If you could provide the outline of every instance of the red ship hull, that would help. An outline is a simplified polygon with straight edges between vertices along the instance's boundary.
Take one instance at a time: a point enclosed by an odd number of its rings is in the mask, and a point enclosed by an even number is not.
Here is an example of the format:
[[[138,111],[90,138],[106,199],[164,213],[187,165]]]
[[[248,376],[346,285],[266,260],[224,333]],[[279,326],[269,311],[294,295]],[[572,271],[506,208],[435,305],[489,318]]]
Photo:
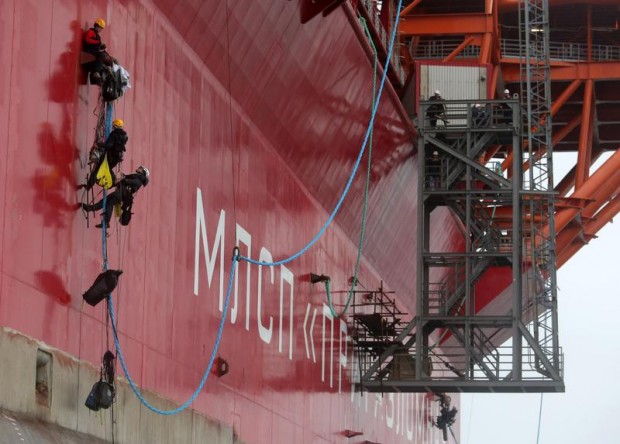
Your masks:
[[[209,359],[219,323],[233,245],[238,244],[242,254],[257,259],[281,259],[299,250],[316,234],[339,199],[363,140],[371,111],[373,68],[349,3],[302,25],[297,2],[247,1],[157,1],[5,0],[0,6],[2,40],[0,82],[1,191],[0,324],[95,365],[109,345],[104,308],[83,306],[81,295],[102,268],[101,231],[87,225],[75,207],[81,195],[74,187],[84,179],[95,122],[96,88],[85,85],[79,62],[81,30],[98,15],[109,22],[102,35],[110,51],[131,73],[133,86],[115,106],[115,116],[124,119],[129,136],[124,173],[146,164],[152,173],[151,183],[137,194],[131,226],[113,225],[107,242],[110,267],[125,270],[114,297],[123,352],[133,379],[140,387],[182,404],[194,391]],[[240,262],[218,355],[229,363],[230,372],[219,379],[212,374],[192,408],[232,428],[244,442],[349,442],[345,430],[361,432],[364,440],[383,442],[438,442],[440,432],[429,424],[438,407],[431,397],[420,395],[362,395],[352,390],[356,366],[346,322],[328,314],[323,286],[309,284],[310,272],[331,275],[334,290],[347,290],[355,261],[363,200],[364,174],[360,171],[338,216],[317,244],[298,260],[272,269]],[[367,235],[359,281],[368,287],[388,286],[411,314],[414,308],[415,268],[416,167],[412,125],[389,85],[380,103],[374,135]],[[434,238],[454,247],[462,240],[450,213],[435,212]],[[337,294],[335,305],[343,305],[346,294]]]

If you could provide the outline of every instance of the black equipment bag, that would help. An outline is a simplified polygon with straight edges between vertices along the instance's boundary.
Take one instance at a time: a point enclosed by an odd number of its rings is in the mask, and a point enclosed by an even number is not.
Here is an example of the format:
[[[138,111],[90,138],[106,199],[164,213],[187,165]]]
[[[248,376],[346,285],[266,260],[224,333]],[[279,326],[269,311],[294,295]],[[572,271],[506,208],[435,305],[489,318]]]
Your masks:
[[[92,285],[83,295],[84,300],[91,306],[95,306],[114,290],[118,282],[118,277],[122,274],[122,270],[107,270],[107,271],[100,273]]]

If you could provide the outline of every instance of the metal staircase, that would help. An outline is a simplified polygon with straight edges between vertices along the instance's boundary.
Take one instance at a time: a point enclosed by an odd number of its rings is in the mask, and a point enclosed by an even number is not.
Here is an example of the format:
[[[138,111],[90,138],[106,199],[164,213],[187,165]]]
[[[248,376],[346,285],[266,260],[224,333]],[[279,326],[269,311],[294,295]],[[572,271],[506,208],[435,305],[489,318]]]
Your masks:
[[[511,146],[516,159],[522,159],[522,137],[519,102],[512,101],[455,101],[445,102],[447,125],[432,127],[426,118],[419,123],[418,242],[416,316],[406,322],[401,315],[398,321],[384,338],[380,347],[372,347],[366,357],[360,360],[361,386],[370,391],[437,391],[563,391],[561,354],[556,342],[557,335],[550,312],[541,308],[550,303],[548,271],[538,272],[545,257],[538,246],[542,234],[531,223],[539,223],[539,216],[533,217],[534,205],[540,204],[523,185],[522,162],[514,162],[511,177],[480,162],[487,151],[498,144]],[[431,213],[441,206],[449,208],[461,225],[465,246],[463,251],[432,251]],[[508,308],[480,311],[476,306],[476,284],[491,267],[510,267],[513,284],[496,298]],[[496,207],[512,207],[511,225],[502,227],[493,219]],[[432,102],[420,102],[420,117]],[[442,155],[429,160],[428,153],[439,151]],[[358,351],[363,355],[363,342],[358,341]],[[501,345],[512,337],[512,345]]]

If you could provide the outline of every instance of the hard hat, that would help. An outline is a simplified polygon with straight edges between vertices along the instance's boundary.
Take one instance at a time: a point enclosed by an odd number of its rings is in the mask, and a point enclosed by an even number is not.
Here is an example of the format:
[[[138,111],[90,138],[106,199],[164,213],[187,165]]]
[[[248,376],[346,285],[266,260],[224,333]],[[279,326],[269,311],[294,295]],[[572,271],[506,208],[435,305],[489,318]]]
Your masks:
[[[146,177],[149,178],[150,173],[148,169],[142,165],[137,168],[136,172],[140,172],[138,171],[142,170]]]
[[[436,95],[441,96],[441,92],[439,90],[435,90],[434,95]]]
[[[433,151],[433,156],[438,156],[438,151]]]
[[[103,29],[106,27],[106,23],[104,19],[101,18],[97,18],[94,23],[98,26]]]
[[[124,128],[124,121],[121,119],[114,119],[112,123],[112,126],[115,128],[120,128],[120,129]]]
[[[504,92],[504,94],[510,94],[510,91],[507,89],[505,89]]]

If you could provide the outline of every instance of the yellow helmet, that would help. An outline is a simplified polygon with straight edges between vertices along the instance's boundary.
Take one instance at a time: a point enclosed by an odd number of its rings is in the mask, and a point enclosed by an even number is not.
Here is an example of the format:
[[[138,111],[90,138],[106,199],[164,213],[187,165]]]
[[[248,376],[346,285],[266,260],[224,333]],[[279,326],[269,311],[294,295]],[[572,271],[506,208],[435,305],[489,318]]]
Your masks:
[[[124,128],[124,121],[121,119],[114,119],[112,123],[112,126],[115,128],[120,128],[120,129]]]
[[[101,18],[97,18],[94,23],[98,26],[103,29],[106,27],[106,23],[104,19]]]

